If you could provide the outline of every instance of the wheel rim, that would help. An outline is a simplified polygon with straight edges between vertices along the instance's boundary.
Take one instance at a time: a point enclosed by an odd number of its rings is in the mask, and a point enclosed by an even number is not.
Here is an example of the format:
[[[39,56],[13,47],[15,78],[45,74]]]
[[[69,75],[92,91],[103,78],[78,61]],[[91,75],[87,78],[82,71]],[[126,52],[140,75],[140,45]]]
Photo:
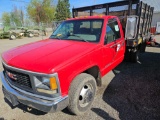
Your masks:
[[[11,38],[13,39],[17,38],[13,35],[11,35]]]
[[[79,97],[79,104],[81,107],[85,107],[92,101],[94,93],[93,86],[90,84],[86,84],[86,86],[85,84],[81,90]]]
[[[28,34],[30,35],[28,36],[33,37],[33,34],[31,33]]]

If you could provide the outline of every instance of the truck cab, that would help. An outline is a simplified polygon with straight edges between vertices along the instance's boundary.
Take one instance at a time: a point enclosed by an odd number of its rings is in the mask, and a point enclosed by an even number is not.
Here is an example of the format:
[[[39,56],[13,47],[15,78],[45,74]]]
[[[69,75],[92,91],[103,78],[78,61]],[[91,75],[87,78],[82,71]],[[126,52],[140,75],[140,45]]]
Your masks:
[[[120,63],[121,63],[124,57],[125,47],[125,41],[123,33],[122,27],[119,20],[116,16],[87,16],[89,17],[72,18],[61,23],[57,29],[52,34],[49,39],[26,45],[8,51],[2,54],[3,64],[4,70],[1,74],[4,95],[14,106],[20,103],[22,103],[34,108],[47,112],[53,112],[66,107],[70,105],[68,104],[75,99],[79,99],[79,105],[80,109],[87,109],[90,105],[93,100],[95,93],[97,85],[100,85],[101,81],[99,78],[115,67]],[[80,95],[73,93],[76,85],[80,89],[76,92],[81,92]],[[81,83],[73,83],[76,82],[83,82],[82,78],[80,79],[76,79],[80,76],[86,78],[83,84],[79,85]],[[77,112],[73,111],[72,106],[68,108],[74,113],[77,114],[84,112],[78,110]],[[70,99],[74,95],[79,98],[75,98]],[[31,56],[34,56],[31,60]]]

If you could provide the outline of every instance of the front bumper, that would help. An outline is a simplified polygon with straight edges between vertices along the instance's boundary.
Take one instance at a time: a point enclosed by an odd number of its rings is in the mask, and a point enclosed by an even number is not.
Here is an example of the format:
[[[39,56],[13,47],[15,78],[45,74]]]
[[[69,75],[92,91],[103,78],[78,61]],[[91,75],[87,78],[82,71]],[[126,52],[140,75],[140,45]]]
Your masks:
[[[16,90],[11,87],[5,79],[6,79],[3,73],[4,72],[0,73],[1,77],[2,85],[3,85],[2,89],[4,94],[4,97],[8,99],[12,104],[14,106],[18,105],[20,103],[24,104],[30,107],[37,109],[41,111],[48,112],[55,112],[63,109],[67,107],[68,103],[68,96],[62,97],[58,97],[52,100],[50,100],[39,98],[34,96],[34,93],[32,96],[31,93],[29,95],[25,93]]]

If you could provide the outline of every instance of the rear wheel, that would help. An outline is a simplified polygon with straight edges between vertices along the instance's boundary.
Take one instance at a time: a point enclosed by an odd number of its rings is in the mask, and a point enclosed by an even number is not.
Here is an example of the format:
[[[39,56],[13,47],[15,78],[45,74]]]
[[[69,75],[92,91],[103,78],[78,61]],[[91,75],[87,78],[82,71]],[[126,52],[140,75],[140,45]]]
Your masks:
[[[135,63],[138,62],[139,58],[138,55],[138,51],[130,51],[131,61],[131,62]]]
[[[10,36],[10,40],[15,40],[16,39],[16,35],[15,34],[11,34]]]
[[[146,42],[145,42],[143,43],[142,43],[140,48],[140,52],[145,52],[146,46]]]
[[[69,111],[76,115],[81,114],[87,111],[90,107],[92,103],[93,102],[97,87],[96,85],[96,81],[94,77],[90,75],[85,73],[82,73],[79,75],[72,81],[69,92],[69,103],[68,107]]]
[[[29,35],[27,36],[32,38],[33,37],[33,33],[29,32],[28,34]]]
[[[23,38],[24,37],[24,33],[20,33],[20,38]]]
[[[124,60],[127,62],[130,62],[130,53],[129,49],[126,49]]]

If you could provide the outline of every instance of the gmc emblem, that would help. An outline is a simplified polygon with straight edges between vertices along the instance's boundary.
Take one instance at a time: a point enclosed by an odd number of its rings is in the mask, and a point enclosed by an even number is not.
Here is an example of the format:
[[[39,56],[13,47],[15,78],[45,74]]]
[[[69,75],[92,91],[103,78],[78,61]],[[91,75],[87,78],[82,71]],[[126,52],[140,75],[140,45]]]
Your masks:
[[[10,72],[6,71],[6,73],[11,79],[16,80],[17,80],[16,75]]]

